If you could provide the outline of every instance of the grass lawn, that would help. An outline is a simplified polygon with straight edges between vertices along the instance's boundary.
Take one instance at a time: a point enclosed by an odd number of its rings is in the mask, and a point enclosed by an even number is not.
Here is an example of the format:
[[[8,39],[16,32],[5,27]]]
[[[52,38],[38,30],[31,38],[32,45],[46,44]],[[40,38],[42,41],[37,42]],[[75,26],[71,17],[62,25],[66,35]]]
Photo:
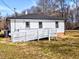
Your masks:
[[[0,43],[0,59],[79,59],[79,31],[66,31],[65,36],[66,34],[66,37],[61,39],[62,38],[58,38],[55,40],[51,40],[51,42],[50,42],[47,40],[43,40],[38,42],[36,41],[29,42],[23,43],[11,43],[11,42],[6,44],[4,43]],[[0,39],[1,41],[3,40],[1,39]]]

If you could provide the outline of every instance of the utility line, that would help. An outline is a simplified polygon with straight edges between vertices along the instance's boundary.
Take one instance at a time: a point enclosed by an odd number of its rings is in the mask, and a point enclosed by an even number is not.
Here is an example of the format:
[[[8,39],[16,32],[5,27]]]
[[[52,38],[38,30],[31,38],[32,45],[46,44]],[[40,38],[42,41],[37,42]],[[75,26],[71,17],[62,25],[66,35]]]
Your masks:
[[[2,3],[8,8],[12,11],[14,12],[15,11],[11,8],[10,7],[4,0],[1,0]]]

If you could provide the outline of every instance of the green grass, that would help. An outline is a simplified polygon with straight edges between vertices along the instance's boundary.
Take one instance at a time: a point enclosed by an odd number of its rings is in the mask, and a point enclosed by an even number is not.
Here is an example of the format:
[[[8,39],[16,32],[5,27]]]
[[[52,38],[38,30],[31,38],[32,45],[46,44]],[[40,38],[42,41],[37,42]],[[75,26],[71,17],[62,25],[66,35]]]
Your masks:
[[[11,43],[11,42],[6,44],[2,43],[0,43],[0,59],[79,59],[79,36],[78,38],[79,33],[77,31],[73,32],[75,31],[66,31],[66,35],[67,37],[60,40],[60,38],[57,38],[57,40],[51,40],[51,42],[50,42],[47,40],[43,40],[38,42],[36,41],[21,43]]]

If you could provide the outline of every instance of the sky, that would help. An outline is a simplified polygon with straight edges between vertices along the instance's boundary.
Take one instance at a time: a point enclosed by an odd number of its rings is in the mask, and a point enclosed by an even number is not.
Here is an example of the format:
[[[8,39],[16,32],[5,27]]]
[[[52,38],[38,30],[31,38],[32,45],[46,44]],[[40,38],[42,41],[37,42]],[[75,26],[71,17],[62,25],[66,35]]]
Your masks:
[[[37,0],[0,0],[0,14],[3,16],[5,16],[13,14],[13,11],[12,11],[15,7],[16,9],[16,11],[20,13],[22,11],[25,9],[28,9],[32,7],[32,6],[36,6],[36,4]],[[10,8],[10,9],[2,2],[4,1]],[[74,5],[73,4],[73,2],[70,2],[70,5]],[[71,0],[69,0],[66,2],[69,3],[67,2]],[[73,7],[74,6],[72,6],[72,7]],[[11,9],[12,9],[12,10],[11,11]]]
[[[72,9],[76,7],[76,4],[74,4],[73,0],[66,0],[66,2],[69,6],[70,4],[70,9]]]
[[[33,6],[37,6],[36,5],[37,0],[3,0],[6,4],[11,8],[9,9],[2,1],[2,0],[1,0],[0,1],[0,13],[3,17],[4,16],[10,15],[14,12],[12,11],[15,7],[16,9],[17,10],[15,11],[20,12],[25,9],[28,9]],[[11,9],[12,9],[12,10],[11,11]]]

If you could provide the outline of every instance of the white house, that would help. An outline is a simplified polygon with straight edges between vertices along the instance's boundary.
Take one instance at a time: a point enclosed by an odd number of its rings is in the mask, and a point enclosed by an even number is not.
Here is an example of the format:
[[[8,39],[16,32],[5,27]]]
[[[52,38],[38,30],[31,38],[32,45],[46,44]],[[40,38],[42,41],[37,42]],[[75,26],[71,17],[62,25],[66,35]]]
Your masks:
[[[11,32],[11,36],[12,42],[23,42],[37,39],[45,38],[51,36],[49,37],[53,37],[57,35],[57,33],[64,33],[64,19],[60,18],[56,17],[58,18],[45,15],[33,14],[29,14],[27,15],[12,17],[8,17],[7,19],[11,20],[10,21],[10,23],[9,28]]]

